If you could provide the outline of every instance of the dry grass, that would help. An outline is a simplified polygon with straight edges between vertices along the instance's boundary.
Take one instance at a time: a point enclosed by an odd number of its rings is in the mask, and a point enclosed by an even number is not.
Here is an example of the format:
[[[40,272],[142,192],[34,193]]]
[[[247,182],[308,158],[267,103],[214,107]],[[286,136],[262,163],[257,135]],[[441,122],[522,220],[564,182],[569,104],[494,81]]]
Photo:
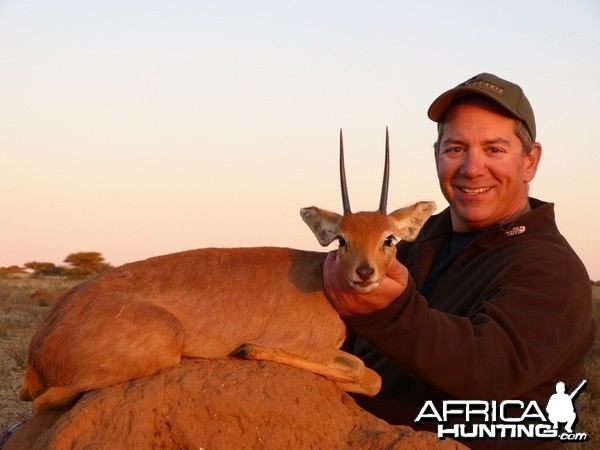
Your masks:
[[[4,430],[26,418],[30,417],[33,412],[31,404],[20,401],[17,396],[26,367],[29,341],[35,329],[46,315],[51,300],[48,296],[53,296],[73,286],[77,281],[60,279],[10,278],[0,278],[0,431],[0,435]]]
[[[17,397],[27,362],[28,343],[36,327],[46,315],[50,301],[47,297],[55,295],[75,285],[77,281],[53,278],[41,279],[0,278],[0,381],[0,434],[9,427],[31,416],[33,412],[30,403],[21,402]],[[597,448],[600,441],[600,285],[592,286],[594,297],[594,317],[599,333],[594,347],[587,361],[588,373],[588,383],[583,393],[578,396],[576,404],[579,418],[576,431],[586,432],[590,439],[584,444],[569,444],[564,447],[572,450]]]
[[[585,444],[566,444],[565,447],[572,450],[598,448],[600,440],[600,285],[596,284],[592,286],[593,296],[593,315],[596,326],[597,335],[595,344],[587,359],[587,378],[588,382],[583,393],[577,397],[576,406],[578,413],[578,421],[575,431],[587,432],[588,440]]]

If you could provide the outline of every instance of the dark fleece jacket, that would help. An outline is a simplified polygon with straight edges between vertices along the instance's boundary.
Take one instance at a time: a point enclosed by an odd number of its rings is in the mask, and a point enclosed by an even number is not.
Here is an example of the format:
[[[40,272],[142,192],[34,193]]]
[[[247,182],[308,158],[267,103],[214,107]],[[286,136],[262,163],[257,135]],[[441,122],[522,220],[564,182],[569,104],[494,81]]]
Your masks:
[[[437,254],[452,232],[449,208],[430,219],[415,242],[399,244],[398,260],[407,266],[411,275],[406,291],[385,309],[370,314],[344,318],[355,336],[350,345],[352,350],[383,377],[382,391],[372,399],[358,397],[358,401],[366,409],[391,423],[408,425],[418,429],[427,424],[413,422],[426,400],[440,401],[445,399],[502,400],[518,399],[527,402],[535,399],[543,409],[558,380],[566,382],[568,390],[573,388],[584,378],[584,361],[596,337],[591,314],[591,285],[585,267],[556,227],[553,204],[530,199],[532,210],[506,226],[497,225],[485,230],[463,250],[440,280],[433,294],[427,299],[419,294]],[[512,448],[520,442],[503,441],[466,442],[474,448]],[[521,443],[526,448],[532,448],[532,441]]]

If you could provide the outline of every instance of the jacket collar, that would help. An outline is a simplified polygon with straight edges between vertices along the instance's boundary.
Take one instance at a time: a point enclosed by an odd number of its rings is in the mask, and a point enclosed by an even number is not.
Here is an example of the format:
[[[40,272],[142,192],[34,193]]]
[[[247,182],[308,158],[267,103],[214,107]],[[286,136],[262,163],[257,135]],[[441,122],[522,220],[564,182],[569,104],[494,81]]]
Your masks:
[[[512,237],[527,234],[537,233],[558,232],[555,222],[554,204],[545,202],[534,198],[529,198],[531,210],[509,223],[504,225],[496,224],[484,230],[474,242],[479,246],[485,248],[492,246],[499,242]],[[446,238],[452,231],[450,208],[448,207],[439,214],[431,218],[424,227],[421,240],[424,242],[436,240],[440,238]]]

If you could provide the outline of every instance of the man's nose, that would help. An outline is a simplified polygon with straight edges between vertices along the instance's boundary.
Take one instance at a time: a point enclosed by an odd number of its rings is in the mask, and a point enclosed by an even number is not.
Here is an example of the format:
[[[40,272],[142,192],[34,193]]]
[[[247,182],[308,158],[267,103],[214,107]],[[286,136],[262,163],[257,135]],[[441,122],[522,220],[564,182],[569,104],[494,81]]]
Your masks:
[[[483,152],[478,151],[469,149],[471,150],[466,151],[463,158],[460,171],[461,175],[471,178],[476,177],[482,175],[485,171],[485,164],[483,156]]]

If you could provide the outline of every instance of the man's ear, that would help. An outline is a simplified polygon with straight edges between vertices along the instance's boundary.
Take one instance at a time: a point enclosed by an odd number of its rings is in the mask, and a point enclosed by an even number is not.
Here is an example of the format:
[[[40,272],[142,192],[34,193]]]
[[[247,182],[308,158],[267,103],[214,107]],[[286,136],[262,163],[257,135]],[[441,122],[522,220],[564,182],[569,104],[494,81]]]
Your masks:
[[[540,143],[534,142],[531,147],[529,153],[525,155],[524,179],[525,183],[531,182],[535,176],[538,167],[541,159],[542,151],[542,147]]]
[[[433,146],[434,148],[434,157],[436,169],[436,173],[439,168],[439,143],[437,142],[435,142]]]
[[[396,236],[406,241],[414,241],[425,223],[437,208],[434,202],[419,202],[411,206],[397,210],[389,214],[389,216],[395,228],[394,233]]]
[[[343,217],[338,214],[320,209],[316,207],[309,207],[300,209],[300,214],[305,223],[306,223],[315,235],[322,246],[327,246],[337,238],[340,234],[339,227]]]

